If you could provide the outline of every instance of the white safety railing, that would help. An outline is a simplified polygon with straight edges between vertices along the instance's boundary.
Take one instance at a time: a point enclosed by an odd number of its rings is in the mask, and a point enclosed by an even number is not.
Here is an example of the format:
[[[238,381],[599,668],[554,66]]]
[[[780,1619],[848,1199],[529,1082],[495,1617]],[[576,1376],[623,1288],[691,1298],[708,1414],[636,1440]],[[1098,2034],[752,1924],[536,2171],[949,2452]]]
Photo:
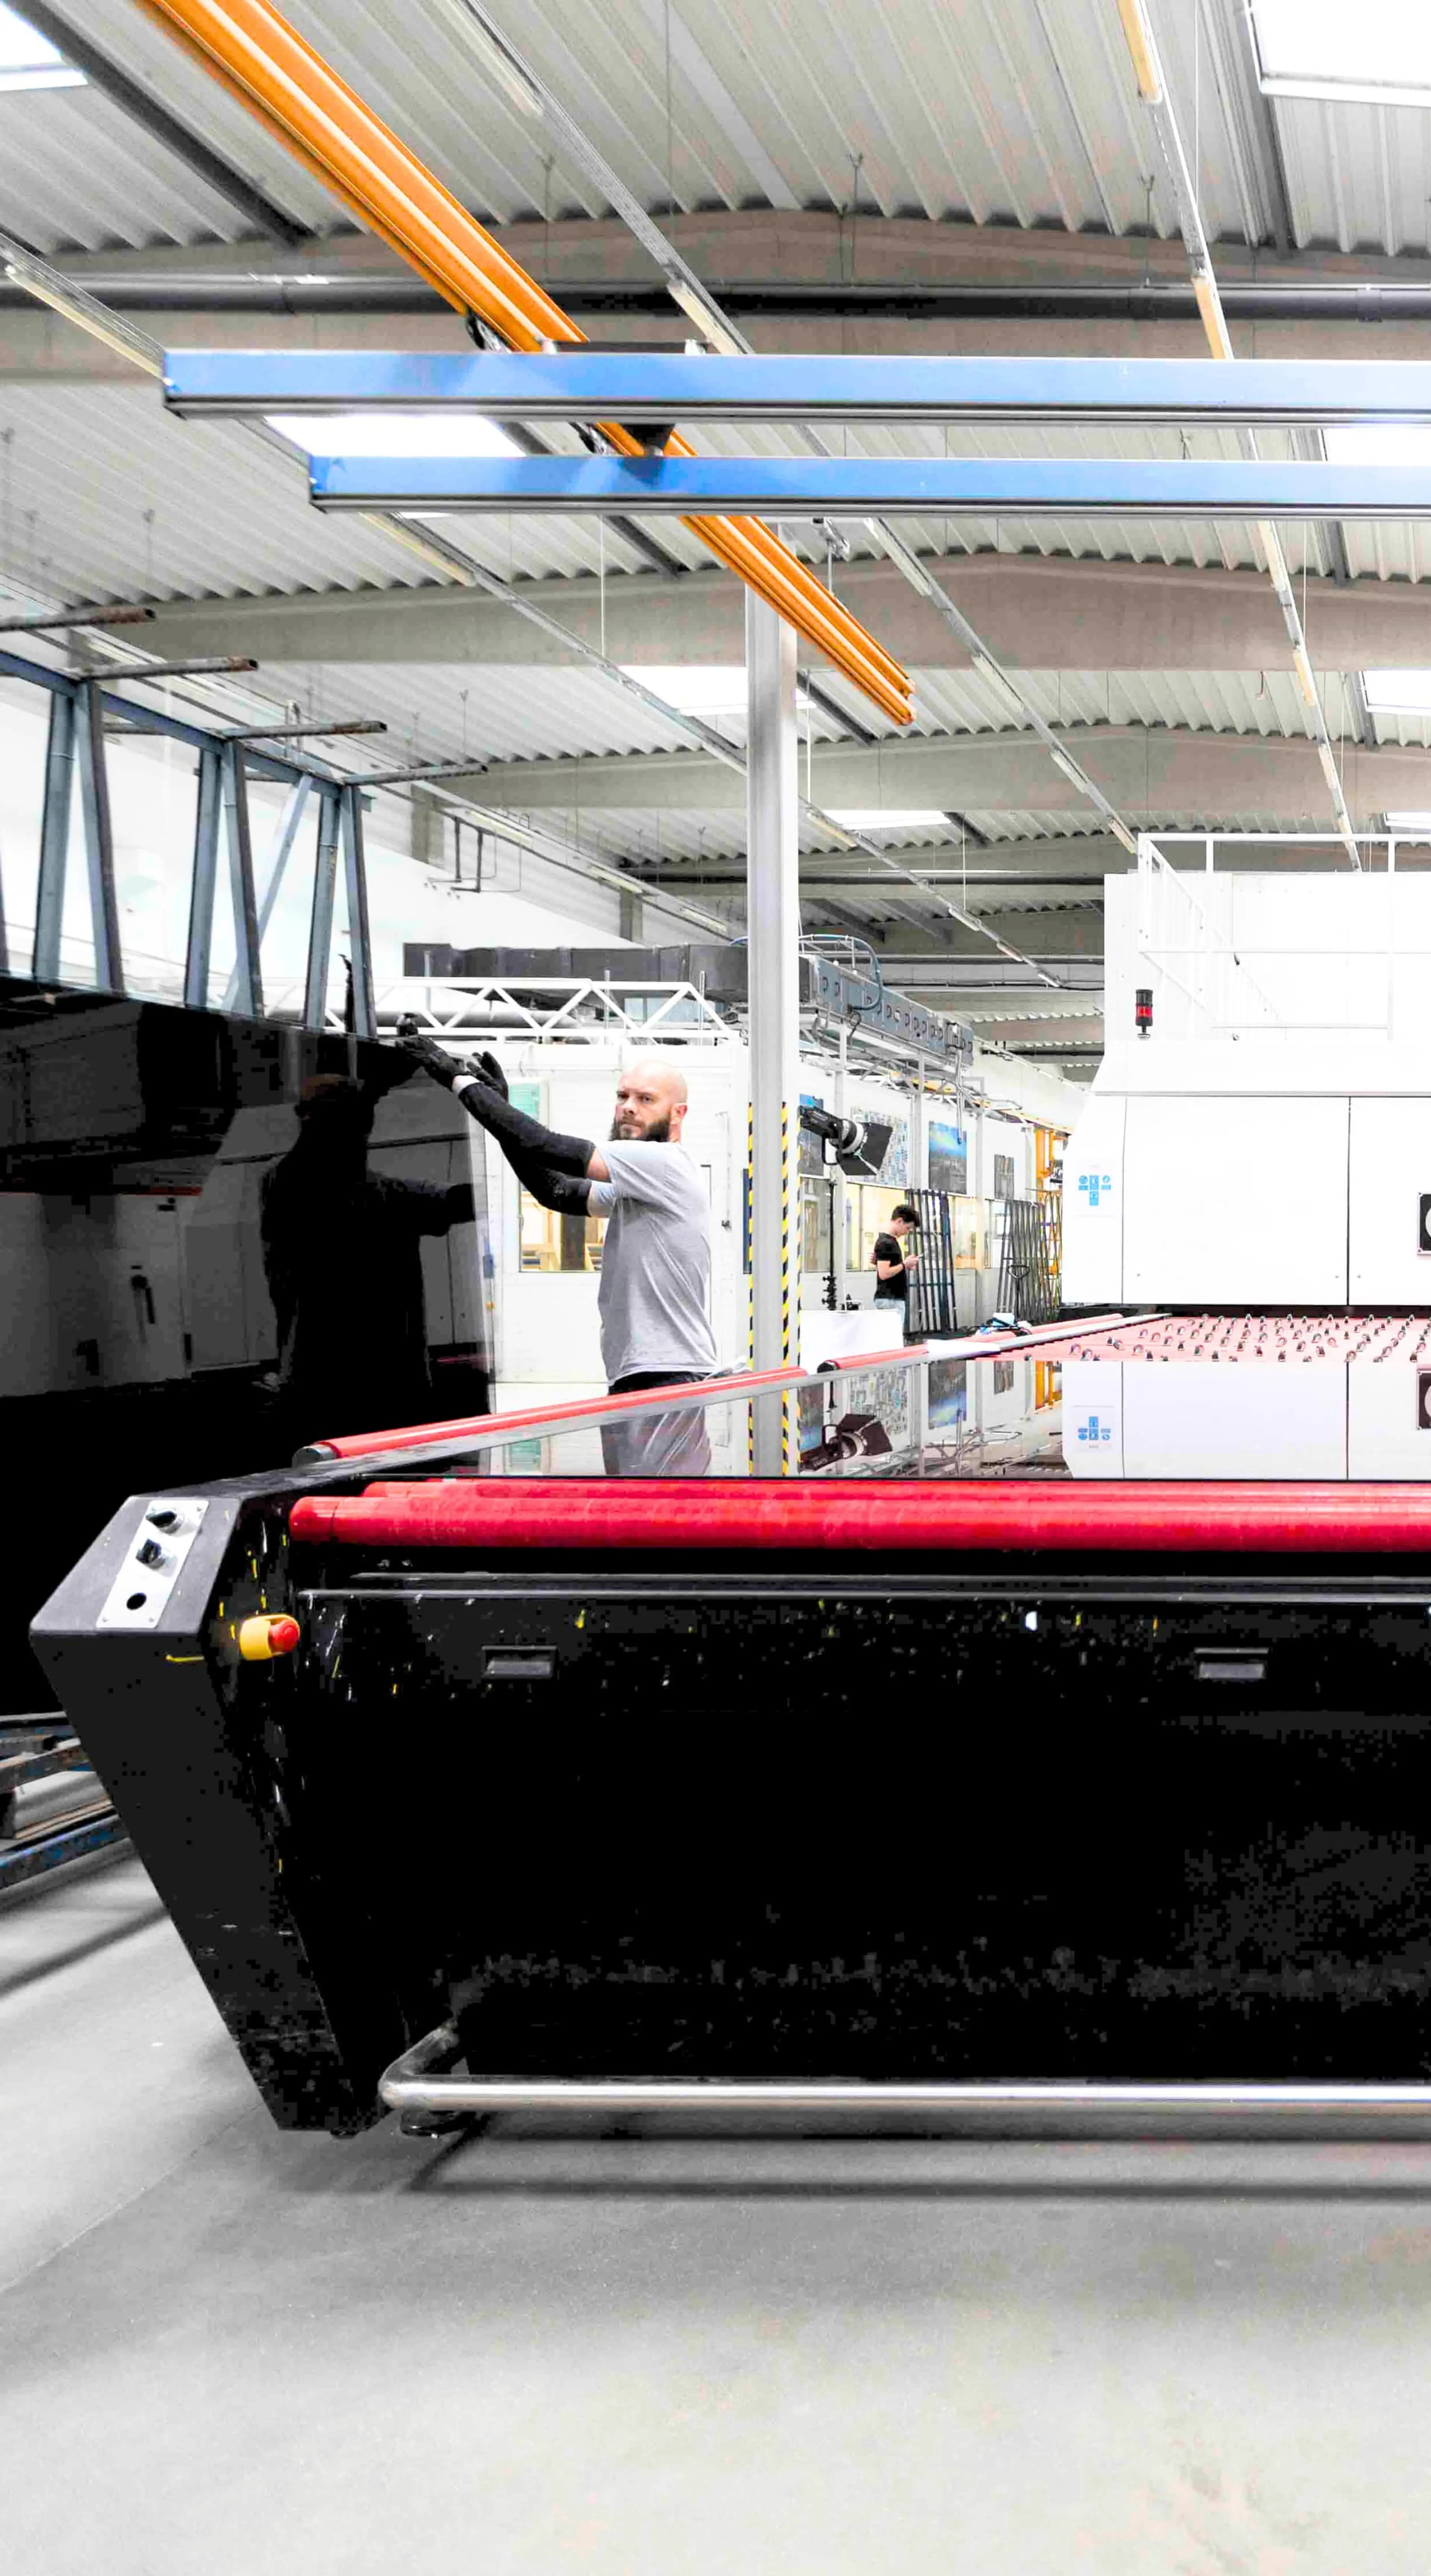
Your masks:
[[[1385,851],[1384,866],[1336,877],[1339,899],[1353,907],[1360,933],[1340,947],[1328,941],[1248,939],[1234,930],[1235,875],[1217,872],[1218,849],[1342,844],[1333,834],[1157,832],[1138,835],[1135,983],[1155,987],[1159,978],[1182,1000],[1183,1013],[1155,1012],[1154,1034],[1199,1037],[1302,1034],[1330,1030],[1390,1038],[1394,1033],[1398,961],[1431,958],[1431,947],[1398,936],[1397,852],[1411,835],[1360,835],[1366,851]],[[1203,866],[1174,866],[1164,854],[1170,848],[1201,851]],[[1338,971],[1344,990],[1334,1003],[1316,969]]]

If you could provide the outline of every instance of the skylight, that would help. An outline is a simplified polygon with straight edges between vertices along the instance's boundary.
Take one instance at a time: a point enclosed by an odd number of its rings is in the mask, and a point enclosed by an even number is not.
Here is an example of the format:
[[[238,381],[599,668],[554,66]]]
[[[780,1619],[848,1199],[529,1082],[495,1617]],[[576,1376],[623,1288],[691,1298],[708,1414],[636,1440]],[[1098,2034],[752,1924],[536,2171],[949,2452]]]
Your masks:
[[[856,830],[896,829],[906,831],[937,830],[946,834],[951,830],[950,817],[941,809],[847,809],[829,808],[832,819],[842,826]]]
[[[747,678],[744,664],[662,666],[622,665],[628,676],[685,713],[709,719],[723,718],[744,720],[747,713]],[[808,704],[804,689],[797,686],[797,708],[803,713]]]
[[[1431,466],[1431,427],[1411,425],[1327,426],[1322,433],[1328,461],[1347,464]]]
[[[17,12],[0,0],[0,92],[64,88],[85,85],[85,74],[65,63],[58,49],[29,26]]]
[[[1262,90],[1269,94],[1357,103],[1424,107],[1431,102],[1431,16],[1422,0],[1363,0],[1354,8],[1344,0],[1251,0]]]
[[[516,444],[498,425],[479,415],[453,411],[403,412],[298,413],[268,415],[269,425],[311,455],[439,456],[501,456],[521,453]]]
[[[1367,669],[1363,674],[1368,704],[1373,713],[1431,715],[1431,667]]]

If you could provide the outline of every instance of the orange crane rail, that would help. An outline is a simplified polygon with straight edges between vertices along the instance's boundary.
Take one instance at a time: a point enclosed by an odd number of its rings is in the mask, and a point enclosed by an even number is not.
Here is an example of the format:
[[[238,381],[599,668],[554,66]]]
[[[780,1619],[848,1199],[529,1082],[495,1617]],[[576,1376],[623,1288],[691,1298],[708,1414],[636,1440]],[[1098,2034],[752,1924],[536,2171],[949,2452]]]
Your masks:
[[[512,349],[534,351],[550,343],[581,343],[587,336],[266,0],[137,0],[139,5],[236,97],[319,179],[465,317],[475,314]],[[763,523],[750,517],[700,516],[683,520],[725,567],[735,573],[898,725],[912,720],[910,677],[802,562]],[[640,440],[619,424],[599,424],[610,447],[627,456],[644,453]],[[688,457],[696,452],[675,434],[663,452]]]

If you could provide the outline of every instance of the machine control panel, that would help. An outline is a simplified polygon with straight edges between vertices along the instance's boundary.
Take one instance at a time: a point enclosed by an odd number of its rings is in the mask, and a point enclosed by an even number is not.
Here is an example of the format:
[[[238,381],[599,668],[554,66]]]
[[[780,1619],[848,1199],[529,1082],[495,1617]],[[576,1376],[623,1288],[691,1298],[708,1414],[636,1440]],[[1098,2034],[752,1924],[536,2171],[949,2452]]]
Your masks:
[[[146,1630],[156,1626],[170,1598],[179,1573],[208,1510],[208,1501],[196,1498],[159,1498],[150,1503],[141,1515],[119,1571],[96,1621],[99,1628]]]

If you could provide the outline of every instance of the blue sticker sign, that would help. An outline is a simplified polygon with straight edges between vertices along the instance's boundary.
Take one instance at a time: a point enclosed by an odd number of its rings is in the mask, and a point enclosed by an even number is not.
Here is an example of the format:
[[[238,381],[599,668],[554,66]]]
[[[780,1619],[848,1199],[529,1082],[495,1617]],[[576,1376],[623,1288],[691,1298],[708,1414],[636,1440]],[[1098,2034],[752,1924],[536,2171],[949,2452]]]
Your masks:
[[[1112,1425],[1103,1423],[1096,1414],[1091,1414],[1085,1424],[1080,1425],[1077,1432],[1077,1437],[1080,1442],[1105,1443],[1110,1442],[1113,1436]]]
[[[1099,1205],[1101,1195],[1111,1194],[1113,1183],[1110,1175],[1084,1174],[1079,1177],[1078,1188],[1086,1197],[1091,1210]]]

